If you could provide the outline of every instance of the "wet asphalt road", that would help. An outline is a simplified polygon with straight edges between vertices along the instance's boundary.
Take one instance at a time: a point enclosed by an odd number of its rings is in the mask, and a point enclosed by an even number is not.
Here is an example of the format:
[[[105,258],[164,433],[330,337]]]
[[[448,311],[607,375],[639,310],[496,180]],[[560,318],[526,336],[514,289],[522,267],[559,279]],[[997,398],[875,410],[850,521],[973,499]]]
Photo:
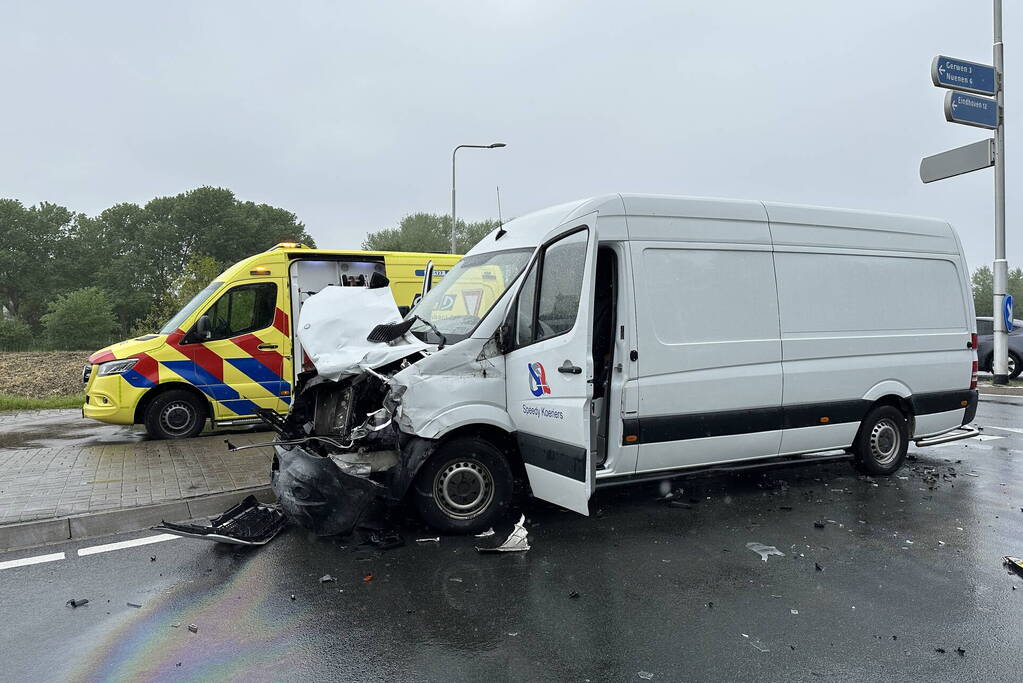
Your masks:
[[[525,507],[532,550],[522,554],[480,555],[473,550],[474,539],[445,537],[438,543],[415,543],[430,532],[406,525],[407,546],[382,552],[347,541],[316,539],[291,528],[263,549],[239,549],[183,539],[78,558],[77,548],[146,535],[136,534],[0,555],[0,561],[65,551],[66,560],[0,571],[0,646],[7,680],[641,680],[650,673],[653,680],[1019,680],[1023,661],[1023,579],[1002,568],[1001,555],[1023,553],[1023,406],[982,401],[977,420],[988,438],[927,449],[910,448],[915,457],[896,477],[869,481],[841,462],[735,475],[704,475],[675,480],[684,490],[674,508],[659,500],[656,485],[598,491],[589,520],[536,502]],[[752,541],[775,546],[784,554],[764,561],[745,546]],[[64,606],[69,598],[88,598],[91,604],[74,610]],[[320,583],[326,573],[338,581]]]

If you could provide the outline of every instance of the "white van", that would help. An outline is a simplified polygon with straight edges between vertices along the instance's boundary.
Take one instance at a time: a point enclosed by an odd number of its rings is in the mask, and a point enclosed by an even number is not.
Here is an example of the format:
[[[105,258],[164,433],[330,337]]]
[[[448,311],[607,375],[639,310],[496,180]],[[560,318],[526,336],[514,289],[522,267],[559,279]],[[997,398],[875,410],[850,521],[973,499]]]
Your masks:
[[[624,481],[666,478],[679,470],[846,449],[862,472],[884,476],[900,468],[911,440],[922,446],[972,436],[977,401],[975,321],[968,272],[957,235],[946,221],[753,201],[617,194],[559,205],[518,218],[483,239],[416,306],[401,325],[381,325],[391,346],[408,345],[408,357],[388,365],[364,363],[350,374],[357,379],[369,372],[378,389],[342,389],[351,400],[328,399],[349,381],[340,377],[304,410],[297,404],[274,463],[273,484],[288,514],[326,534],[357,523],[364,500],[376,494],[398,501],[411,492],[425,521],[445,532],[474,532],[489,527],[509,504],[517,476],[534,496],[586,515],[594,488]],[[501,270],[505,289],[489,309],[462,316],[441,315],[462,278],[479,279],[481,269]],[[375,420],[372,429],[349,420],[327,442],[312,418],[333,400]],[[314,504],[340,510],[332,523],[310,519],[311,506],[290,490],[297,485]],[[381,405],[393,421],[393,442],[380,436]]]

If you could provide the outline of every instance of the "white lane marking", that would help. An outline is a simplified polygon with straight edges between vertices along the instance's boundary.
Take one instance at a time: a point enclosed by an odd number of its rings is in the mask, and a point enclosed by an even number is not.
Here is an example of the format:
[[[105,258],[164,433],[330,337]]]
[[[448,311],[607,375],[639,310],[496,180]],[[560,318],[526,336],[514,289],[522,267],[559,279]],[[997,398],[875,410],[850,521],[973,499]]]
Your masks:
[[[66,558],[64,552],[50,554],[30,557],[0,562],[0,570],[49,562],[63,560]]]
[[[78,556],[84,556],[117,550],[167,541],[182,538],[172,534],[161,534],[153,536],[101,545],[77,549]]]
[[[979,435],[972,438],[981,442],[986,441],[1003,439],[1007,437],[1002,436],[988,435]]]
[[[1023,434],[1023,429],[991,426],[987,426],[986,429],[993,429],[1001,431],[1005,431],[1019,434]]]

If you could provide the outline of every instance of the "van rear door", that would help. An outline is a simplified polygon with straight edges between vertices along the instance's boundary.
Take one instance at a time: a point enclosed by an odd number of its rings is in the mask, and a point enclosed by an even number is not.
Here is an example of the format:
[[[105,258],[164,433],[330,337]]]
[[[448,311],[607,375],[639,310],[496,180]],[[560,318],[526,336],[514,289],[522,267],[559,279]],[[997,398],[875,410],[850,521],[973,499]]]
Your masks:
[[[591,444],[592,355],[593,277],[597,242],[595,213],[564,225],[550,233],[527,273],[511,311],[510,351],[506,355],[507,409],[515,425],[518,444],[534,496],[586,515],[595,477]]]

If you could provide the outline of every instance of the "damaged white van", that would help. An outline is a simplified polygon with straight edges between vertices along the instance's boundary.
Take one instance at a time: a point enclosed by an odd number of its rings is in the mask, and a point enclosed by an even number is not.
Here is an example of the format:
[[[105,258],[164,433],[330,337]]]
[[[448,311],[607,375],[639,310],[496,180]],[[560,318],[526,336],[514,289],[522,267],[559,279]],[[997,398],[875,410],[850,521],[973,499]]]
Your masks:
[[[514,220],[482,239],[402,321],[387,288],[328,288],[308,301],[297,333],[318,371],[305,375],[289,416],[265,415],[278,432],[271,483],[287,516],[319,534],[346,533],[375,505],[410,499],[428,524],[443,532],[477,532],[491,526],[519,490],[585,515],[596,486],[666,477],[691,468],[781,460],[845,449],[861,472],[886,476],[901,467],[910,441],[926,445],[972,436],[977,401],[975,320],[966,265],[957,235],[946,221],[751,201],[617,194],[559,205]]]

